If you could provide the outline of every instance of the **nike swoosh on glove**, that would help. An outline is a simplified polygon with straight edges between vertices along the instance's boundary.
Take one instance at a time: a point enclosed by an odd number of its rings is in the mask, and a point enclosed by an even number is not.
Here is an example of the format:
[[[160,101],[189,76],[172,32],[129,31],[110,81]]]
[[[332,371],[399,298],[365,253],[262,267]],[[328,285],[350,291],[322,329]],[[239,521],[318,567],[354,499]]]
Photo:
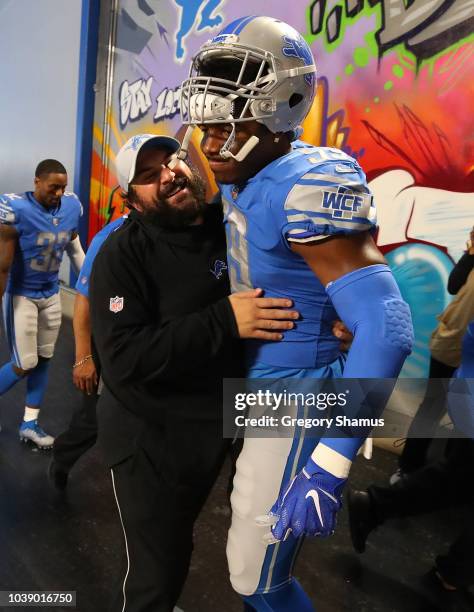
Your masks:
[[[270,516],[274,517],[272,533],[276,541],[286,540],[290,532],[297,538],[302,535],[327,537],[334,532],[336,524],[336,515],[342,505],[341,492],[348,478],[338,478],[318,466],[310,457],[304,468],[289,484],[282,492],[270,512]]]

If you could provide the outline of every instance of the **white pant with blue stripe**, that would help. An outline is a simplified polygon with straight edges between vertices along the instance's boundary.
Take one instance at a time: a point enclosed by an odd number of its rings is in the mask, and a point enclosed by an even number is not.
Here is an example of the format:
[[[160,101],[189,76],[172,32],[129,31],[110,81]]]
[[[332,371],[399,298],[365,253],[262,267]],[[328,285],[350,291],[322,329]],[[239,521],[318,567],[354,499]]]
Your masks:
[[[12,360],[18,367],[24,370],[34,369],[38,362],[38,356],[52,358],[61,323],[61,304],[58,292],[47,298],[33,298],[5,293],[3,297],[3,309],[5,329]]]
[[[256,524],[255,517],[267,514],[279,496],[280,490],[301,470],[319,440],[305,435],[305,429],[297,427],[294,431],[294,438],[288,437],[268,438],[245,437],[243,448],[237,462],[231,499],[232,509],[232,523],[228,534],[227,556],[232,586],[241,596],[274,591],[291,581],[292,568],[303,540],[290,536],[286,541],[271,545],[265,544],[262,539],[266,530]],[[280,369],[260,364],[252,367],[248,378],[312,378],[327,379],[341,376],[344,359],[340,358],[327,366],[316,369]],[[321,416],[313,413],[314,408],[294,406],[294,416],[303,417]]]

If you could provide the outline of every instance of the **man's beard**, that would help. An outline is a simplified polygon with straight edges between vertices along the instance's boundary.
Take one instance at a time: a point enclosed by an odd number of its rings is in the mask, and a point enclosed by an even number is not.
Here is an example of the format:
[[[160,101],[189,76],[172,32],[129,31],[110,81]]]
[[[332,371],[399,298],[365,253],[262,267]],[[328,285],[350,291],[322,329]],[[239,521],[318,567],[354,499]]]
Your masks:
[[[206,207],[205,192],[206,194],[206,186],[199,174],[193,172],[192,180],[182,176],[175,180],[166,193],[160,197],[155,198],[152,204],[143,202],[131,186],[133,204],[140,204],[143,210],[141,214],[149,220],[163,228],[172,229],[179,229],[195,223],[197,219],[204,214]],[[173,205],[168,202],[168,194],[173,193],[178,185],[183,187],[188,187],[193,197],[185,206]]]

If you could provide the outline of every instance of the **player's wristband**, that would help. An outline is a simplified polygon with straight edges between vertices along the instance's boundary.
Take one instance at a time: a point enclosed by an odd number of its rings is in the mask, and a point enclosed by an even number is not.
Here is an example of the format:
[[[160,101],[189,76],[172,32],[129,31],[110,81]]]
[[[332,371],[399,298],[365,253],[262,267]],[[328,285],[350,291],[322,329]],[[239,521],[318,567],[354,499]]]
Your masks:
[[[314,450],[310,458],[318,466],[337,478],[344,479],[348,477],[352,462],[349,458],[338,452],[334,449],[320,442]]]

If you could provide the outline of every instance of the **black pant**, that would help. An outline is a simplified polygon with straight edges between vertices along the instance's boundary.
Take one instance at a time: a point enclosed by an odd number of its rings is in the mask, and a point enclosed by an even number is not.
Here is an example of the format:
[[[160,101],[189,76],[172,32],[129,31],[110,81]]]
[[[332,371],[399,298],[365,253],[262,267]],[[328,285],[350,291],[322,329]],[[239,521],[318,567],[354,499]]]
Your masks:
[[[423,466],[426,460],[426,456],[434,434],[439,423],[446,411],[446,387],[442,379],[449,379],[455,371],[454,367],[447,365],[430,356],[429,378],[425,395],[411,424],[403,450],[399,460],[399,466],[402,471],[408,473],[412,472]]]
[[[178,599],[188,572],[193,545],[193,525],[216,479],[231,442],[222,439],[222,425],[220,421],[204,422],[191,419],[174,423],[171,418],[166,420],[166,425],[159,427],[131,414],[116,402],[109,392],[104,390],[99,403],[99,438],[105,451],[106,459],[111,468],[114,490],[126,541],[127,567],[116,591],[116,598],[110,610],[115,612],[171,612]]]
[[[64,470],[69,471],[79,458],[96,443],[97,437],[97,422],[96,409],[98,398],[96,393],[90,395],[82,394],[82,400],[78,408],[73,414],[71,421],[67,430],[58,436],[55,440],[53,447],[53,455],[54,459]]]
[[[371,486],[368,490],[378,522],[381,523],[390,518],[419,515],[447,507],[454,507],[466,504],[474,511],[474,441],[466,439],[450,439],[448,444],[445,458],[412,473],[392,486],[388,487]],[[469,586],[474,584],[474,523],[470,519],[465,525],[461,525],[461,533],[451,546],[447,554],[437,558],[437,565],[444,579],[453,586]]]

